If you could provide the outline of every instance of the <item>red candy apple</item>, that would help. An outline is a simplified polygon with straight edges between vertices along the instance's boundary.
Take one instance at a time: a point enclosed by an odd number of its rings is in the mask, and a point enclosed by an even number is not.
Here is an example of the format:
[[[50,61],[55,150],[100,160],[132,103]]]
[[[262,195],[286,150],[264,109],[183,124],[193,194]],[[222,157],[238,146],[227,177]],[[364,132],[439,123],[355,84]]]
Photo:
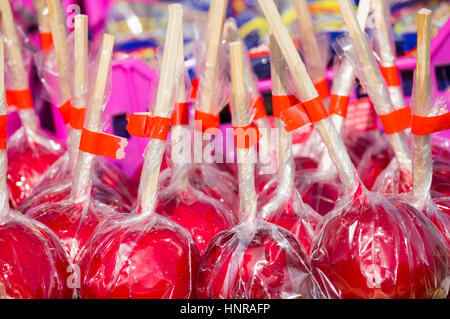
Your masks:
[[[404,204],[393,198],[385,199],[375,194],[368,194],[360,188],[353,199],[348,198],[348,204],[343,204],[328,219],[321,230],[311,253],[311,260],[316,279],[327,297],[334,298],[423,298],[442,297],[445,292],[441,286],[447,275],[448,263],[448,253],[441,237],[437,235],[436,229],[424,215],[408,205]]]
[[[74,291],[69,286],[71,274],[67,255],[55,235],[45,227],[17,213],[10,212],[5,216],[1,216],[0,229],[0,298],[43,299],[49,299],[72,298]]]
[[[201,199],[201,195],[197,196],[193,194],[189,194],[186,192],[175,194],[166,200],[162,200],[158,205],[155,212],[166,217],[178,224],[188,231],[192,237],[201,255],[203,254],[208,244],[215,235],[221,231],[229,229],[235,224],[233,216],[219,203],[205,197]]]
[[[14,207],[20,206],[32,192],[34,187],[41,179],[43,175],[56,161],[64,152],[63,147],[54,141],[46,137],[34,137],[35,133],[25,134],[22,128],[11,137],[8,147],[8,184],[11,200]]]
[[[126,298],[162,299],[173,298],[180,299],[193,297],[193,289],[199,261],[199,256],[194,243],[187,232],[172,222],[165,218],[155,215],[150,218],[142,215],[104,223],[84,252],[80,262],[82,285],[80,292],[82,298],[111,298],[115,299]]]
[[[260,221],[253,235],[248,225],[244,223],[231,230],[218,234],[209,245],[201,264],[199,272],[197,298],[226,299],[248,299],[309,298],[314,290],[311,282],[309,266],[306,262],[307,258],[292,234],[280,227]]]

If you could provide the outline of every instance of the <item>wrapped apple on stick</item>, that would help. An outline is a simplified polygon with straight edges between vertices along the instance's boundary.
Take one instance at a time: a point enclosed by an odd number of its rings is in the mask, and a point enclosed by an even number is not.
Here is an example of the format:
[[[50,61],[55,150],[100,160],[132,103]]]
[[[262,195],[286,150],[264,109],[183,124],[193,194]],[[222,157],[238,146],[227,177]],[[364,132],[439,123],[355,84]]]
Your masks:
[[[292,146],[292,134],[286,131],[284,122],[278,117],[274,118],[275,125],[278,130],[278,167],[277,184],[275,189],[269,188],[260,194],[261,202],[260,209],[261,217],[267,221],[282,227],[288,230],[295,235],[305,254],[308,255],[311,248],[316,226],[320,222],[321,218],[310,206],[304,203],[294,184],[295,172],[295,167]],[[270,37],[270,52],[272,91],[275,101],[279,100],[283,97],[287,97],[286,90],[282,82],[283,76],[286,66],[273,34]],[[279,114],[279,110],[275,110],[280,105],[273,104],[275,114]]]
[[[88,67],[89,60],[88,45],[88,17],[84,15],[76,15],[75,20],[73,42],[74,64],[73,81],[73,92],[70,104],[70,122],[67,127],[70,133],[68,147],[69,151],[59,158],[57,162],[43,175],[30,196],[18,209],[24,212],[41,204],[55,202],[69,198],[72,187],[72,181],[76,174],[76,165],[79,152],[79,147],[83,128],[89,89],[88,76],[89,72]],[[105,161],[101,157],[94,160],[92,176],[92,192],[95,199],[119,211],[130,212],[133,208],[135,199],[137,195],[137,191],[133,184],[118,167]],[[48,63],[55,64],[56,60],[49,55],[54,51],[49,51],[45,57]],[[40,70],[52,75],[57,74],[57,70],[44,70]],[[67,83],[68,79],[57,77],[60,82]],[[47,87],[50,93],[52,87]],[[70,82],[68,86],[71,91]]]
[[[7,104],[17,110],[23,126],[9,138],[8,149],[8,179],[9,195],[13,206],[18,207],[31,193],[34,187],[38,183],[42,176],[64,152],[64,146],[47,136],[39,127],[39,122],[33,108],[33,102],[28,82],[28,75],[25,67],[27,62],[26,51],[22,49],[14,21],[9,1],[0,1],[0,9],[2,16],[1,29],[5,46],[5,75]]]
[[[251,123],[246,92],[243,67],[242,46],[241,41],[229,44],[232,84],[233,88],[232,113],[239,172],[240,224],[230,230],[219,233],[210,243],[203,258],[199,272],[197,298],[254,298],[258,299],[273,298],[310,298],[316,291],[312,278],[306,255],[292,234],[283,228],[264,221],[258,218],[257,195],[255,190],[254,163],[256,155],[255,145],[259,135],[255,125]]]
[[[32,206],[26,213],[26,215],[46,225],[53,230],[63,243],[72,260],[77,263],[81,251],[89,240],[98,224],[105,219],[118,213],[112,207],[104,204],[109,201],[115,203],[111,197],[118,196],[107,186],[99,186],[95,197],[91,195],[93,169],[96,156],[109,156],[115,158],[119,158],[124,155],[124,148],[127,144],[127,140],[111,135],[102,133],[100,123],[102,111],[105,105],[104,95],[109,72],[114,43],[114,37],[105,33],[99,53],[97,69],[94,85],[88,104],[86,121],[80,141],[79,152],[75,169],[76,174],[73,174],[73,181],[60,185],[55,189],[50,189],[50,195],[42,195],[41,201],[46,200],[42,204],[37,201],[36,206]],[[103,201],[98,201],[99,193],[105,197]],[[83,67],[82,63],[76,67]],[[121,212],[120,208],[115,207]]]
[[[172,165],[168,179],[170,179],[169,184],[160,191],[159,196],[159,202],[156,209],[156,213],[168,218],[188,230],[196,244],[200,254],[203,254],[210,240],[219,232],[230,228],[235,225],[235,216],[233,211],[220,202],[206,195],[203,191],[192,184],[189,177],[192,165],[192,159],[189,152],[186,153],[190,156],[185,156],[186,152],[185,147],[191,148],[191,140],[185,137],[190,136],[189,127],[189,121],[184,80],[185,71],[184,66],[184,56],[183,41],[179,40],[180,46],[178,50],[177,73],[177,79],[176,83],[182,83],[177,85],[176,93],[175,106],[171,123],[172,128],[171,135],[171,161]]]
[[[0,153],[0,262],[2,266],[0,270],[0,298],[35,299],[48,299],[73,298],[74,290],[69,287],[69,258],[57,237],[52,231],[40,223],[25,216],[9,207],[9,200],[7,180],[7,173],[6,134],[7,117],[4,76],[4,48],[3,39],[0,39],[0,126],[1,134]]]
[[[423,214],[396,197],[385,197],[369,192],[362,184],[343,144],[316,91],[303,63],[292,42],[273,1],[269,0],[258,0],[263,12],[271,27],[291,73],[305,110],[324,141],[346,191],[344,198],[339,201],[336,208],[325,217],[317,236],[310,255],[313,271],[323,293],[330,298],[422,298],[443,297],[448,275],[448,253],[442,236],[436,232],[436,228]],[[350,2],[339,0],[343,14],[350,14],[356,23],[356,17]]]
[[[199,255],[195,244],[188,232],[180,226],[168,219],[154,212],[158,201],[158,182],[163,154],[165,150],[174,98],[178,56],[182,31],[183,12],[182,5],[172,3],[169,7],[169,17],[156,104],[152,116],[149,120],[151,135],[144,157],[144,165],[140,184],[138,201],[135,213],[126,215],[118,215],[98,227],[94,236],[84,250],[80,263],[81,273],[81,298],[148,298],[161,299],[194,297]]]

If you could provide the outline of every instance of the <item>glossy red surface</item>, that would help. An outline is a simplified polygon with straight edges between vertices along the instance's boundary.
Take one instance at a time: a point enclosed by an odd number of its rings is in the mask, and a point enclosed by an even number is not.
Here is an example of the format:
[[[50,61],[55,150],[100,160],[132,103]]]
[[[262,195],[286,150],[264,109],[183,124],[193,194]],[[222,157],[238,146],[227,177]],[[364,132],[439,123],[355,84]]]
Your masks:
[[[434,227],[425,216],[409,206],[393,199],[388,202],[376,194],[362,194],[330,217],[322,228],[311,254],[313,269],[320,286],[330,298],[432,298],[443,294],[440,286],[447,273],[447,251],[441,237],[436,234]]]
[[[72,298],[73,290],[68,287],[69,263],[63,248],[53,236],[49,236],[43,231],[18,221],[11,221],[4,224],[0,225],[0,298],[41,299],[48,299]]]
[[[308,278],[309,274],[305,261],[306,257],[292,234],[279,227],[272,226],[258,229],[250,242],[240,241],[235,229],[221,233],[213,239],[208,248],[202,261],[199,273],[197,293],[197,298],[234,298],[238,299],[247,298],[261,299],[276,298],[308,298],[310,289]]]
[[[319,214],[322,216],[324,216],[330,212],[335,206],[337,201],[342,195],[342,189],[336,184],[329,183],[323,182],[317,181],[319,182],[314,182],[301,188],[301,195],[304,202],[309,205]]]
[[[198,267],[199,258],[198,253],[188,234],[183,230],[167,220],[162,220],[159,216],[154,225],[151,221],[133,220],[115,223],[110,226],[105,225],[95,236],[83,255],[80,264],[82,277],[82,286],[80,292],[82,298],[106,298],[110,299],[131,298],[168,299],[193,297],[195,277]]]

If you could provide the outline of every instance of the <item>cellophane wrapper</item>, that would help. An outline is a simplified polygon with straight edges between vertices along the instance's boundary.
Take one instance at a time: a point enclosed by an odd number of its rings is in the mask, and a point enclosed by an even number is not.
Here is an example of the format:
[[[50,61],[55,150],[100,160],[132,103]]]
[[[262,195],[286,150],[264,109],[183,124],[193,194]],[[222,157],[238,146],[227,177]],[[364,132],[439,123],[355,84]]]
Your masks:
[[[156,214],[149,215],[123,215],[106,221],[99,226],[94,236],[84,250],[79,264],[81,271],[81,298],[138,298],[161,299],[179,299],[195,297],[195,285],[199,259],[199,255],[195,244],[187,231],[168,219]]]
[[[341,200],[335,209],[325,217],[317,236],[311,254],[311,261],[315,277],[325,295],[329,298],[440,298],[446,297],[448,290],[448,251],[443,238],[432,223],[420,212],[395,197],[387,197],[369,192],[360,185],[354,194],[349,194]]]
[[[1,213],[0,222],[0,275],[0,299],[71,299],[75,293],[75,285],[71,286],[73,282],[71,276],[71,266],[67,255],[59,240],[52,231],[40,223],[28,218],[16,211],[11,210]]]
[[[22,127],[9,138],[7,147],[8,157],[8,174],[7,174],[10,199],[13,207],[20,207],[31,194],[34,188],[40,181],[46,172],[58,159],[63,154],[65,150],[64,146],[41,131],[36,132]]]
[[[200,265],[197,292],[197,298],[230,299],[278,299],[282,298],[291,299],[314,298],[322,296],[313,278],[307,257],[293,235],[287,230],[259,219],[255,225],[253,221],[244,222],[232,229],[219,233],[209,245]]]

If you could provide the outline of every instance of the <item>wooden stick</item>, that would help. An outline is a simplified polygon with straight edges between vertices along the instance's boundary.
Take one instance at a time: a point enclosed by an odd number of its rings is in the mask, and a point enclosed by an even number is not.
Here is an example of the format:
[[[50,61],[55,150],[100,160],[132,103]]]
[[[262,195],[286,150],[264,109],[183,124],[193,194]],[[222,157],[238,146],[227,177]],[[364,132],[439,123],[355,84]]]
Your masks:
[[[324,62],[320,53],[321,52],[318,44],[314,27],[311,15],[309,11],[307,0],[293,0],[295,10],[297,18],[298,29],[303,50],[304,58],[309,67],[309,74],[313,82],[317,82],[321,80],[325,77],[324,70]]]
[[[305,66],[294,45],[275,5],[273,0],[258,0],[261,8],[268,22],[288,66],[302,101],[308,101],[319,97],[318,93],[314,86],[312,81],[307,72]],[[350,192],[357,184],[355,168],[352,163],[345,147],[330,119],[327,118],[314,124],[327,148],[330,156],[337,169],[342,182]]]
[[[6,149],[1,149],[0,152],[0,209],[1,209],[0,216],[4,215],[8,212],[9,206],[9,201],[7,181],[7,153]],[[0,115],[7,115],[7,106],[5,93],[4,60],[4,43],[3,38],[4,37],[0,36]],[[5,127],[1,129],[6,129]]]
[[[72,101],[72,105],[77,108],[82,108],[86,107],[86,98],[88,87],[88,16],[79,14],[80,15],[75,16],[74,31],[74,95]]]
[[[39,24],[39,31],[42,33],[47,33],[51,31],[50,29],[48,13],[48,9],[47,5],[46,0],[35,0],[33,1]]]
[[[109,34],[104,34],[99,52],[98,61],[96,72],[96,76],[93,88],[93,93],[88,104],[84,126],[88,130],[97,132],[101,132],[101,117],[104,106],[104,99],[114,45],[114,36]],[[79,151],[74,178],[72,193],[72,198],[76,201],[85,199],[90,193],[90,183],[92,176],[92,169],[94,164],[95,156],[91,154]]]
[[[201,86],[201,91],[199,97],[199,110],[209,113],[212,113],[212,106],[216,92],[216,81],[218,73],[218,65],[219,53],[221,44],[223,28],[228,0],[211,0],[208,18],[206,42],[207,43],[206,56]]]
[[[379,115],[386,114],[394,111],[386,85],[367,41],[365,34],[361,29],[356,18],[351,0],[338,0],[341,11],[349,31],[350,36],[352,40],[359,63],[363,67],[364,77],[366,82],[378,87],[375,93],[369,87],[367,90],[376,110]],[[406,138],[405,132],[394,133],[387,135],[399,164],[404,177],[407,182],[412,182],[411,177],[412,168],[411,165],[412,162],[408,144]]]
[[[252,160],[255,155],[255,150],[252,146],[251,148],[237,148],[238,170],[239,177],[240,217],[241,221],[252,220],[256,217],[257,198],[255,189],[254,170],[254,165]],[[241,42],[234,42],[229,44],[231,77],[233,96],[233,102],[234,112],[233,125],[236,127],[243,127],[249,124],[250,120],[248,109],[246,102],[246,96],[243,61],[242,50],[242,46]]]
[[[432,109],[431,93],[430,58],[431,36],[431,10],[424,8],[418,11],[417,28],[417,63],[414,87],[414,100],[411,105],[414,114],[422,116],[429,116]],[[426,198],[426,194],[430,191],[432,179],[432,169],[431,146],[430,135],[420,136],[413,134],[413,192],[415,196],[421,199]]]
[[[54,48],[56,56],[59,77],[59,81],[61,92],[61,104],[71,99],[70,72],[70,62],[67,39],[67,31],[63,17],[63,12],[60,0],[47,0],[49,11],[49,18]]]
[[[179,4],[173,4],[169,6],[168,25],[165,43],[159,84],[154,112],[154,116],[170,118],[173,107],[172,97],[175,87],[178,56],[180,34],[183,34],[183,7]],[[144,215],[152,215],[157,201],[158,183],[159,174],[163,155],[165,150],[166,142],[158,139],[150,139],[145,152],[143,168],[140,182],[138,202],[138,212]]]
[[[1,24],[1,29],[4,36],[6,37],[7,43],[5,47],[6,51],[6,55],[8,58],[8,63],[11,67],[7,69],[9,71],[14,84],[8,89],[21,90],[29,89],[28,74],[26,70],[16,29],[11,9],[9,0],[0,0]],[[19,115],[24,127],[32,131],[36,131],[38,124],[38,120],[34,112],[34,109],[29,109],[25,110],[20,110]]]

